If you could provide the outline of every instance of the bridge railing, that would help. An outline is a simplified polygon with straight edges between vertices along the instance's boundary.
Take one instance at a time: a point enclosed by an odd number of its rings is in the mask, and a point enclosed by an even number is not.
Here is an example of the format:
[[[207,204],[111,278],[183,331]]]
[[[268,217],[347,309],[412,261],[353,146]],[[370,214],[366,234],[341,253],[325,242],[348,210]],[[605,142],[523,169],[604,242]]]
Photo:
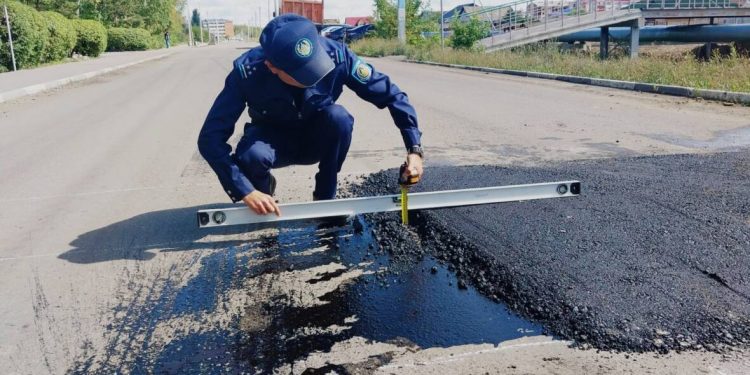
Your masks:
[[[445,20],[449,22],[463,22],[473,17],[490,24],[491,36],[503,36],[508,40],[536,33],[554,30],[578,24],[611,17],[620,14],[639,10],[631,6],[636,0],[518,0],[496,6],[483,8],[477,11],[463,14]]]
[[[641,9],[657,10],[662,9],[701,9],[724,8],[736,8],[740,7],[737,1],[725,0],[642,0],[632,5]]]
[[[490,33],[486,41],[491,45],[502,43],[569,27],[621,16],[626,13],[637,12],[641,10],[674,9],[715,9],[743,7],[738,0],[516,0],[496,6],[483,7],[475,11],[453,16],[446,19],[446,26],[450,27],[450,22],[463,22],[473,17],[490,24]]]

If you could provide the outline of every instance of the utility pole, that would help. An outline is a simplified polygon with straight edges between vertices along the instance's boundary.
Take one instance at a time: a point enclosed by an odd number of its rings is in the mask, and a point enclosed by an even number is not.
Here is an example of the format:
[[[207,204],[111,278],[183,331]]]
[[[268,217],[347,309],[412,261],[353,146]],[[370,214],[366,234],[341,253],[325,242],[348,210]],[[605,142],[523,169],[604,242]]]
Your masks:
[[[15,71],[17,70],[16,61],[14,53],[14,49],[11,30],[7,8],[7,1],[3,4],[5,21],[7,28],[7,33],[9,41],[9,45],[11,53],[12,62],[13,70]]]
[[[202,23],[202,16],[199,9],[198,14],[199,26],[200,34],[200,38],[202,45],[204,42],[203,32]]]
[[[192,27],[189,16],[188,19],[188,46],[194,46],[195,44],[193,38],[192,29]]]
[[[398,36],[399,40],[402,44],[406,44],[406,31],[405,26],[406,21],[405,6],[405,0],[398,0]]]
[[[190,9],[189,3],[187,0],[184,5],[187,12],[187,16],[186,21],[187,19],[188,39],[188,46],[193,46],[194,44],[192,36],[192,17]],[[80,4],[80,0],[79,0],[79,4]]]
[[[189,6],[187,7],[188,13],[187,18],[188,38],[188,46],[194,46],[194,44],[192,32],[192,20],[189,8]]]
[[[444,48],[444,29],[445,31],[444,22],[444,17],[443,0],[440,0],[440,32],[441,48]]]

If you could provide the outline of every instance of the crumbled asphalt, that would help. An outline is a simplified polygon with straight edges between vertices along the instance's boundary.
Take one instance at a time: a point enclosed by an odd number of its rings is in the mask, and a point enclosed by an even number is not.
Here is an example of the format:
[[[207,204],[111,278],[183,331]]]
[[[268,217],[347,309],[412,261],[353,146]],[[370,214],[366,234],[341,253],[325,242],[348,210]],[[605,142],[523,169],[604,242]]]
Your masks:
[[[411,231],[402,228],[397,213],[369,215],[381,248],[406,262],[429,253],[450,265],[459,278],[492,299],[503,302],[520,315],[542,323],[551,334],[574,341],[577,346],[636,352],[698,350],[722,352],[747,345],[750,339],[750,151],[702,155],[673,155],[569,162],[537,168],[510,168],[494,166],[431,167],[414,192],[579,179],[583,187],[581,197],[423,211],[413,214]],[[352,194],[362,196],[397,192],[395,169],[367,176],[362,184],[351,187]]]

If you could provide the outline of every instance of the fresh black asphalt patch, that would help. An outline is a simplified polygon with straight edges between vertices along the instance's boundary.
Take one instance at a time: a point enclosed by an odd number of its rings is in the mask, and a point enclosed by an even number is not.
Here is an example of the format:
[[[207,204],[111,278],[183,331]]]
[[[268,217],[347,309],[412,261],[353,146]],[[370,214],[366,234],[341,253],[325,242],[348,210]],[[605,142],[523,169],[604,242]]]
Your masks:
[[[428,191],[579,179],[584,187],[580,197],[426,211],[413,214],[413,229],[418,234],[422,246],[416,246],[393,213],[370,216],[382,248],[403,260],[429,253],[449,265],[459,278],[494,300],[505,302],[514,312],[543,324],[553,335],[572,340],[579,346],[629,351],[709,350],[719,352],[746,345],[750,337],[750,151],[703,155],[677,155],[570,162],[538,168],[512,168],[485,166],[428,168],[424,180],[414,191]],[[364,183],[351,189],[355,195],[397,193],[396,171],[388,170],[367,177]]]
[[[218,242],[216,250],[207,255],[195,250],[184,259],[189,264],[199,263],[198,273],[182,274],[178,265],[166,276],[163,288],[155,288],[150,284],[140,287],[135,281],[127,288],[147,297],[134,302],[129,296],[118,300],[116,317],[108,326],[107,344],[102,354],[91,350],[68,371],[73,374],[150,373],[208,374],[229,373],[273,373],[281,366],[293,363],[317,352],[328,352],[337,343],[356,337],[413,349],[499,342],[543,333],[542,327],[517,316],[504,305],[492,301],[470,286],[456,287],[462,283],[449,265],[440,263],[428,254],[391,255],[377,244],[378,233],[361,217],[324,223],[298,222],[280,227],[278,231],[244,243]],[[250,299],[239,305],[233,305],[231,295],[255,294],[296,277],[292,274],[332,264],[339,265],[327,271],[317,271],[295,288],[283,293],[269,293],[258,299]],[[392,360],[387,354],[370,357],[364,362],[310,369],[306,373],[365,373]],[[134,219],[137,223],[119,223],[101,230],[117,241],[118,228],[140,227],[146,222],[170,222],[161,219],[171,211]],[[296,294],[307,294],[322,284],[325,291],[312,305],[296,303]],[[420,240],[405,230],[404,244],[415,244]],[[346,280],[346,273],[355,269],[367,271],[356,278]],[[125,250],[118,255],[152,261],[144,256],[133,257],[133,251]],[[246,282],[258,278],[266,280],[249,289]],[[221,326],[212,317],[221,316],[231,323]],[[196,208],[184,209],[186,219],[192,219]],[[91,233],[92,242],[101,243],[103,235]],[[174,248],[169,251],[181,251],[199,246],[187,243],[184,248]],[[154,333],[159,331],[170,332],[166,341]],[[65,259],[81,259],[79,250]],[[86,239],[76,242],[85,250]],[[178,330],[163,329],[176,323]],[[251,232],[251,226],[240,228]]]

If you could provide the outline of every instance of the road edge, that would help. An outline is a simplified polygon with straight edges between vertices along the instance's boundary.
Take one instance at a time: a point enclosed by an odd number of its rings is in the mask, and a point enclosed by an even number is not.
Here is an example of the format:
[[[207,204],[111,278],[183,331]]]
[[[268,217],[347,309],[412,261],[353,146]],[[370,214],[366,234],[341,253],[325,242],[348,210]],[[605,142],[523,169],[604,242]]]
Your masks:
[[[680,86],[664,85],[639,82],[614,80],[579,76],[561,75],[557,74],[483,67],[413,60],[407,59],[406,62],[411,63],[491,73],[560,81],[572,83],[624,90],[658,94],[693,98],[750,105],[750,93],[703,89]]]
[[[5,92],[0,92],[0,103],[2,103],[25,96],[32,95],[53,89],[75,82],[86,80],[98,76],[147,62],[168,57],[175,52],[169,52],[139,60],[102,69],[91,72],[84,73],[67,77],[44,83],[36,84]]]

